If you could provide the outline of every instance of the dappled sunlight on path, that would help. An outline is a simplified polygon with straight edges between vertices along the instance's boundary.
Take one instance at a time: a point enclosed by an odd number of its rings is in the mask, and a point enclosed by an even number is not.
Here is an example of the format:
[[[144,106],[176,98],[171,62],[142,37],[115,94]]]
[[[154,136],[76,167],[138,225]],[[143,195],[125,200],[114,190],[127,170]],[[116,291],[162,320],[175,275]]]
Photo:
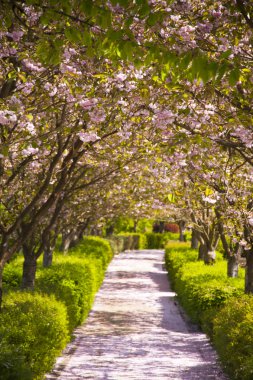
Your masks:
[[[163,269],[163,250],[144,250],[119,254],[109,266],[105,280],[97,296],[92,310],[85,324],[75,331],[75,340],[68,347],[65,354],[58,361],[52,374],[48,375],[47,379],[75,380],[80,379],[109,380],[126,380],[130,379],[147,380],[161,380],[165,379],[178,380],[206,380],[225,379],[216,361],[216,356],[204,334],[192,330],[182,316],[174,300],[175,293],[170,290],[167,278],[167,274]]]

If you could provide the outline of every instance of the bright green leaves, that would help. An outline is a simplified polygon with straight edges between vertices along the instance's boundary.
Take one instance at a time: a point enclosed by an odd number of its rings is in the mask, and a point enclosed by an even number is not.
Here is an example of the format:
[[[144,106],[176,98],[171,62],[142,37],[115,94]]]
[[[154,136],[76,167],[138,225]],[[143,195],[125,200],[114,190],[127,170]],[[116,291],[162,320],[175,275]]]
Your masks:
[[[234,68],[234,69],[230,71],[229,76],[229,84],[232,86],[237,85],[235,84],[239,81],[240,75],[240,71],[238,67]]]
[[[214,79],[218,70],[219,64],[213,61],[210,61],[206,56],[202,55],[194,57],[191,63],[190,71],[192,75],[193,78],[200,79],[205,83],[211,79]]]
[[[9,147],[6,145],[2,145],[0,151],[1,154],[5,157],[7,157],[9,153]]]
[[[59,39],[52,40],[54,39],[49,39],[47,40],[41,40],[39,44],[37,46],[36,53],[40,61],[44,64],[54,65],[58,65],[60,62],[63,43],[63,41]]]
[[[92,37],[91,33],[87,30],[82,31],[74,27],[73,27],[70,26],[65,29],[65,35],[69,42],[76,44],[81,44],[87,46],[91,46],[92,44]]]

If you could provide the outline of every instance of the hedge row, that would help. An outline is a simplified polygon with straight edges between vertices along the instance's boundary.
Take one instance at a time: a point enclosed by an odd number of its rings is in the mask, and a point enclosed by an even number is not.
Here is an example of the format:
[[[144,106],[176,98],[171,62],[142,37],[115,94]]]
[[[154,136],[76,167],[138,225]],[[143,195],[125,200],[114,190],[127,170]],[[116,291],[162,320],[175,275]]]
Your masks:
[[[121,233],[117,235],[111,235],[108,239],[115,254],[117,254],[126,250],[152,249],[163,249],[168,241],[173,240],[178,240],[179,234],[170,232],[164,233],[148,233],[144,234],[138,233],[131,233],[125,232],[127,233]]]
[[[206,266],[203,262],[197,261],[197,252],[186,247],[181,247],[177,244],[170,244],[166,249],[165,257],[166,267],[169,273],[172,285],[176,292],[180,302],[192,320],[198,323],[211,339],[219,355],[224,368],[229,375],[231,379],[240,380],[253,380],[253,297],[248,295],[243,295],[244,281],[244,274],[242,269],[238,278],[234,279],[226,277],[226,261],[222,259],[221,255],[217,254],[217,263],[213,266]]]
[[[85,237],[81,244],[73,249],[65,256],[59,253],[55,254],[54,262],[51,267],[45,269],[39,266],[36,283],[35,292],[22,292],[15,289],[20,283],[21,269],[19,259],[10,263],[4,271],[4,280],[9,291],[4,296],[3,310],[0,314],[0,380],[7,380],[17,379],[34,380],[42,379],[45,373],[50,370],[56,358],[69,340],[74,327],[83,322],[91,307],[96,292],[102,282],[105,270],[112,257],[112,250],[109,243],[103,239],[95,237]]]
[[[167,233],[148,233],[146,234],[147,242],[147,248],[150,249],[163,249],[166,245],[168,241],[173,240],[178,240],[179,238],[179,234],[170,232],[165,232]]]

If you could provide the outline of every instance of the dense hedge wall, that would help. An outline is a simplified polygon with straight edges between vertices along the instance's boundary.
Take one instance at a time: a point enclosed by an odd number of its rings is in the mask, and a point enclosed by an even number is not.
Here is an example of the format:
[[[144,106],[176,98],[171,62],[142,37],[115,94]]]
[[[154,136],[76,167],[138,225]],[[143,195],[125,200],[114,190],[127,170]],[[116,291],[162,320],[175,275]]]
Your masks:
[[[52,367],[54,361],[66,344],[69,339],[68,320],[66,307],[61,303],[57,302],[54,297],[50,297],[43,295],[24,292],[10,292],[4,299],[3,309],[0,315],[0,380],[38,379],[42,379],[44,373]]]
[[[4,273],[4,284],[7,291],[4,295],[3,309],[0,315],[0,380],[27,379],[42,379],[45,373],[50,370],[56,358],[69,340],[74,327],[83,322],[91,307],[95,294],[103,279],[106,268],[113,255],[111,247],[107,240],[96,237],[85,237],[79,245],[72,249],[65,255],[59,252],[55,252],[53,264],[50,268],[42,268],[40,261],[38,267],[36,285],[34,292],[21,292],[17,290],[20,283],[22,271],[22,262],[20,257],[5,266]]]
[[[147,244],[147,248],[150,249],[163,249],[166,245],[168,241],[173,240],[178,240],[179,238],[179,234],[170,232],[165,232],[167,233],[148,233],[146,234]]]
[[[143,249],[147,248],[147,241],[146,236],[145,234],[137,233],[122,233],[116,236],[123,238],[123,250],[134,250]]]
[[[197,322],[210,337],[219,355],[225,369],[231,379],[240,380],[253,380],[253,296],[243,295],[244,283],[244,272],[241,268],[239,278],[234,279],[226,277],[226,262],[221,255],[217,254],[217,263],[212,266],[206,266],[204,263],[197,260],[197,252],[179,244],[170,244],[166,249],[165,257],[166,267],[169,273],[172,285],[176,292],[180,302],[193,322]]]

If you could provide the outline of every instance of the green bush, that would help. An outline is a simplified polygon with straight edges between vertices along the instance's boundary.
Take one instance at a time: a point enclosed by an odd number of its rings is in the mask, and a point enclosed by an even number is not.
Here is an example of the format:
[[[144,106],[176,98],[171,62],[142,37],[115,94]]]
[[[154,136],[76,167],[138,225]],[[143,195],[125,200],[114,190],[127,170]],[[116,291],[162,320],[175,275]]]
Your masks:
[[[110,243],[105,239],[99,237],[93,236],[87,236],[82,239],[82,240],[78,245],[73,248],[69,250],[68,254],[77,256],[81,258],[85,258],[96,259],[101,260],[103,268],[106,269],[107,266],[111,260],[113,256],[113,252]]]
[[[114,255],[118,254],[124,251],[124,244],[126,236],[121,236],[113,235],[107,238],[107,239],[109,242],[112,249]]]
[[[116,236],[122,237],[124,242],[123,246],[123,250],[134,250],[145,249],[147,246],[147,241],[146,236],[145,234],[137,233],[122,233]]]
[[[239,298],[231,298],[219,312],[214,319],[214,333],[213,340],[222,362],[231,379],[242,380],[253,380],[253,296],[244,295]]]
[[[166,267],[169,273],[172,284],[178,296],[180,302],[192,320],[200,324],[202,328],[210,337],[213,341],[223,364],[232,379],[239,380],[253,380],[253,297],[243,295],[244,283],[244,271],[241,269],[239,273],[239,278],[227,278],[226,274],[227,262],[223,259],[221,254],[217,253],[217,261],[215,265],[211,266],[207,266],[201,261],[197,261],[197,252],[186,247],[176,244],[171,244],[166,248],[165,259]]]
[[[50,267],[43,270],[38,273],[38,278],[36,284],[36,290],[48,294],[54,294],[57,299],[61,301],[66,305],[69,319],[69,330],[72,331],[74,327],[82,323],[85,317],[87,316],[90,309],[96,292],[103,279],[104,269],[101,261],[94,259],[82,259],[73,255],[65,257],[58,257],[57,261]]]
[[[20,265],[17,265],[16,260],[5,265],[3,273],[3,289],[5,290],[12,289],[16,289],[20,288],[21,283],[22,279],[22,267],[21,263],[17,263]]]
[[[178,242],[179,234],[171,233],[172,232],[167,232],[165,233],[148,233],[146,234],[147,242],[147,248],[150,249],[163,249],[166,245],[168,241],[173,240],[177,240]]]
[[[65,306],[52,297],[44,296],[35,293],[21,292],[12,292],[4,297],[3,311],[0,314],[0,380],[15,380],[24,379],[28,380],[43,379],[43,374],[51,369],[55,359],[60,353],[69,339],[67,313]]]
[[[180,302],[192,320],[201,325],[206,331],[211,332],[212,328],[212,318],[209,318],[210,315],[215,316],[214,311],[221,307],[227,300],[234,296],[243,294],[243,280],[242,276],[236,279],[232,278],[227,278],[226,271],[227,263],[218,252],[216,265],[210,266],[206,266],[203,261],[197,261],[197,251],[175,244],[174,249],[172,245],[166,249],[165,259],[166,267],[170,275],[172,281],[172,285],[177,293]]]

